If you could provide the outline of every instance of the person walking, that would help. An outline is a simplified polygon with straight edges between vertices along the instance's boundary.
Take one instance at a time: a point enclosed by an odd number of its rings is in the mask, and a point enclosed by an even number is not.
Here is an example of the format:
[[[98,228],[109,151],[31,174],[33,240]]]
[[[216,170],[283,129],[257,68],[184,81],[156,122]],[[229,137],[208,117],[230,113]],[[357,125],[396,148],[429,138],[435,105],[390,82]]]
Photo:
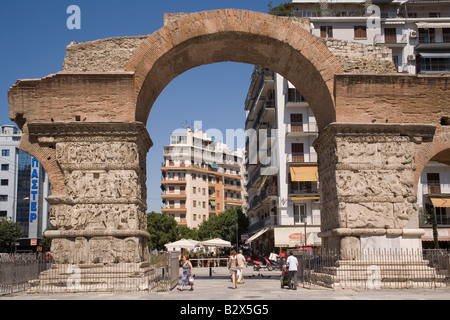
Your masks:
[[[237,276],[238,264],[236,252],[234,249],[231,252],[231,254],[228,259],[228,269],[230,270],[231,278],[232,276],[233,289],[237,289]]]
[[[297,290],[297,281],[298,281],[297,277],[297,273],[299,264],[298,263],[298,259],[294,256],[292,251],[290,251],[289,256],[287,259],[286,264],[289,274],[289,281],[290,285],[292,285],[293,290]]]
[[[183,264],[182,266],[183,272],[178,284],[178,288],[176,288],[180,291],[183,291],[183,287],[185,286],[189,286],[190,285],[191,287],[189,291],[193,291],[194,290],[194,286],[193,282],[190,281],[193,276],[193,271],[192,264],[189,260],[188,256],[184,254],[182,258]]]
[[[238,265],[239,269],[237,273],[238,277],[237,282],[238,284],[245,283],[243,272],[244,270],[244,266],[247,267],[247,263],[243,254],[243,250],[239,250],[239,254],[237,256]]]

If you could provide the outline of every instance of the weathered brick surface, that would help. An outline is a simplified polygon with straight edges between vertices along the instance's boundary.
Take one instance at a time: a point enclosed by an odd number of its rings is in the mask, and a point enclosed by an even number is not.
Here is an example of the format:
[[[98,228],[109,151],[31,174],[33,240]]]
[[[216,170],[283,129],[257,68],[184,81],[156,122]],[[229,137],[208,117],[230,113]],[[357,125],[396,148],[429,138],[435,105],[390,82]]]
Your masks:
[[[84,121],[90,122],[113,121],[133,121],[135,116],[135,107],[133,87],[133,74],[124,72],[110,73],[96,73],[86,72],[80,73],[62,72],[42,79],[26,80],[19,80],[9,91],[10,118],[16,121],[19,125],[21,116],[28,122],[59,122]]]
[[[136,36],[134,37],[125,37],[104,39],[82,43],[72,43],[67,46],[66,51],[66,56],[64,61],[63,70],[66,71],[98,71],[102,72],[113,71],[124,71],[128,60],[135,50],[140,46],[147,36]]]
[[[419,123],[439,125],[442,117],[449,116],[450,112],[450,76],[423,76],[398,74],[388,75],[345,75],[336,75],[336,113],[338,122],[357,122],[368,123],[376,120],[377,123]]]

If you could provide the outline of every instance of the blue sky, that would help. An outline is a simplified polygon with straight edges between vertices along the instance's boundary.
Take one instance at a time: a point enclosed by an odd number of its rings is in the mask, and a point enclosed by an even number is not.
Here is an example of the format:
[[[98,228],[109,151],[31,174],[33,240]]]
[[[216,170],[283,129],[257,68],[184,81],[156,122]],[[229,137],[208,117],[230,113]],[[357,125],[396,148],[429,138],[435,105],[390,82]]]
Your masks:
[[[226,8],[242,9],[263,12],[267,12],[269,0],[189,0],[156,1],[132,0],[125,1],[85,0],[22,0],[18,1],[4,0],[0,6],[0,41],[2,48],[0,55],[0,123],[11,124],[8,113],[7,91],[18,79],[41,78],[62,70],[66,47],[71,41],[82,42],[111,37],[151,34],[163,26],[163,12],[192,12]],[[225,137],[225,130],[243,128],[245,120],[244,103],[253,66],[236,63],[219,63],[193,69],[181,75],[172,81],[161,94],[152,109],[147,127],[154,144],[147,157],[148,210],[161,211],[160,184],[163,145],[168,144],[170,133],[184,124],[189,125],[195,121],[202,121],[204,130],[214,128],[221,130]],[[65,12],[70,5],[78,5],[81,10],[81,30],[69,30],[65,24],[70,15]]]

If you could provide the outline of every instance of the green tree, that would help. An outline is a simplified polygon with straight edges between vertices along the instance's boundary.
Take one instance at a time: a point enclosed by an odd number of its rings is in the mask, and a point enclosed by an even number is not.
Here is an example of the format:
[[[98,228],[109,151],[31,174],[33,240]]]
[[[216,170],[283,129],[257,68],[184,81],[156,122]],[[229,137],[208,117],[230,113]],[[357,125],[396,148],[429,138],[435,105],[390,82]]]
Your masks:
[[[198,240],[198,229],[190,229],[189,227],[182,225],[184,226],[178,226],[178,238],[177,240],[183,239],[187,239]]]
[[[16,242],[22,237],[23,230],[20,223],[14,222],[10,219],[2,217],[0,220],[0,252],[5,253],[13,253],[15,246]]]
[[[43,234],[40,243],[41,248],[42,246],[42,252],[45,252],[50,251],[51,247],[51,239],[46,237]],[[48,231],[53,229],[51,228],[49,228],[45,230]],[[45,232],[44,233],[45,235]]]
[[[432,226],[433,232],[433,236],[435,250],[440,248],[438,238],[439,238],[438,231],[437,217],[435,211],[432,207],[429,213],[426,209],[424,212],[426,216],[430,219]]]
[[[231,240],[232,243],[234,243],[236,238],[236,234],[235,225],[237,220],[239,227],[237,231],[238,233],[237,235],[240,240],[240,236],[248,230],[249,222],[247,217],[244,213],[241,207],[237,208],[232,208],[228,209],[216,216],[214,216],[205,221],[199,226],[198,235],[201,240],[205,240],[215,238],[220,238],[226,240]]]
[[[159,250],[163,250],[165,244],[176,241],[178,236],[178,226],[175,220],[163,214],[154,212],[153,211],[147,214],[147,230],[150,235],[148,242],[149,248],[156,248]]]
[[[268,13],[273,15],[286,16],[292,15],[292,11],[290,8],[290,4],[288,3],[284,3],[286,4],[280,3],[277,7],[273,7],[272,1],[270,1],[268,5]]]

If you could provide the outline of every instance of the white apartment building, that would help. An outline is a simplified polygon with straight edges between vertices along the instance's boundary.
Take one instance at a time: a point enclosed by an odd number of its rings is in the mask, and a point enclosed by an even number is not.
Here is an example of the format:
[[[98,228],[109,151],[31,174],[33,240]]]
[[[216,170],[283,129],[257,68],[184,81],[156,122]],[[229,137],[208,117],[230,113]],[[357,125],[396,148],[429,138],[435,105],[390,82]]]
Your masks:
[[[0,184],[0,217],[6,217],[9,219],[15,219],[16,206],[18,167],[18,154],[17,147],[22,136],[22,132],[14,126],[6,125],[2,125],[0,135],[1,157]]]
[[[246,131],[255,130],[260,138],[258,144],[258,150],[265,149],[269,150],[271,160],[269,164],[265,164],[260,161],[247,161],[248,182],[247,187],[249,208],[248,213],[250,219],[249,238],[246,242],[250,243],[255,253],[266,254],[285,248],[304,246],[309,247],[318,246],[321,242],[317,235],[320,230],[320,202],[317,163],[317,155],[312,145],[318,134],[315,118],[308,104],[303,97],[286,79],[271,71],[258,66],[254,70],[245,108],[247,112]],[[247,141],[247,151],[250,147],[251,142]]]
[[[219,141],[215,142],[204,131],[188,128],[175,131],[170,137],[170,145],[164,147],[164,162],[161,169],[162,173],[161,187],[163,191],[162,198],[165,207],[161,209],[163,213],[175,219],[179,225],[185,225],[191,228],[198,228],[200,224],[211,216],[217,215],[229,208],[239,206],[245,206],[244,180],[244,149],[231,150],[223,143]]]
[[[13,125],[2,125],[0,135],[0,147],[1,151],[0,164],[0,217],[5,217],[21,224],[23,231],[23,236],[18,245],[16,250],[36,251],[43,233],[49,226],[49,205],[45,199],[49,196],[51,192],[48,177],[42,166],[34,158],[17,148],[22,135],[21,131]]]
[[[427,0],[317,0],[291,0],[288,4],[290,11],[279,14],[309,17],[311,22],[311,31],[315,36],[339,39],[373,45],[383,45],[392,49],[394,62],[398,71],[411,74],[440,73],[450,73],[450,0],[441,0],[437,1]]]

